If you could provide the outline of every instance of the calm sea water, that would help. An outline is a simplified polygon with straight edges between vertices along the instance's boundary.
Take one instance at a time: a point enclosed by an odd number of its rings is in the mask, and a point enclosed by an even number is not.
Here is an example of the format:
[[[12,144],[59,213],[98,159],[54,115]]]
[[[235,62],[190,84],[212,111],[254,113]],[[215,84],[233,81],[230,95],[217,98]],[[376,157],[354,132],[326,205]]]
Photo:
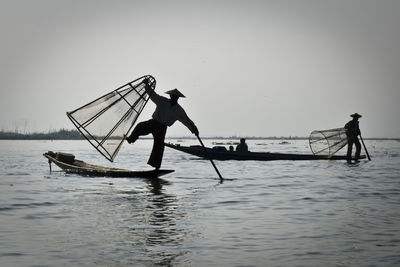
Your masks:
[[[48,161],[41,154],[49,150],[73,153],[78,158],[91,163],[139,170],[150,169],[146,164],[152,144],[152,140],[141,140],[132,146],[124,145],[114,164],[109,163],[85,141],[0,141],[0,266],[381,266],[400,266],[400,141],[365,141],[373,160],[353,165],[340,161],[281,161],[261,162],[215,161],[223,177],[229,178],[221,184],[209,161],[193,160],[192,156],[166,148],[163,167],[177,171],[158,180],[115,178],[94,178],[67,175],[60,171],[49,173]],[[256,140],[248,142],[251,150],[258,151],[309,153],[307,141],[293,141]],[[184,145],[197,144],[196,140],[179,141]],[[204,140],[207,145],[213,145],[213,140]],[[54,164],[52,170],[59,170]]]

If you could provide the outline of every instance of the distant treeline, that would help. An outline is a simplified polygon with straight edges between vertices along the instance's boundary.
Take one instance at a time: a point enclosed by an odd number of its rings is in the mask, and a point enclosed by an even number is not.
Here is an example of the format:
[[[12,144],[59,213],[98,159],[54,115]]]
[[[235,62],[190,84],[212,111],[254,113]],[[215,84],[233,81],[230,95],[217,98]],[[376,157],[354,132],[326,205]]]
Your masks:
[[[0,140],[85,140],[84,136],[77,130],[73,130],[61,129],[61,130],[44,133],[24,133],[4,131],[0,131]],[[201,137],[204,139],[223,139],[240,140],[240,138],[245,138],[248,140],[260,140],[264,139],[271,140],[308,140],[308,137],[289,136],[283,137],[285,136],[275,137],[277,136],[267,137],[245,136],[225,136],[227,137],[219,136],[215,136],[213,137]],[[196,139],[196,136],[183,136],[181,137],[166,137],[166,139]],[[400,138],[365,138],[363,139],[376,140],[396,140],[400,141]],[[153,137],[150,136],[146,137],[140,137],[146,139],[150,139]]]
[[[15,132],[10,132],[0,131],[0,139],[3,140],[80,140],[85,138],[76,130],[71,130],[61,129],[61,130],[45,133],[24,133],[26,134]]]
[[[61,129],[61,130],[44,133],[24,133],[14,132],[0,131],[0,140],[85,140],[84,136],[77,130],[71,130]],[[290,137],[261,137],[231,136],[225,137],[219,136],[215,136],[213,137],[203,137],[203,139],[228,139],[239,140],[244,137],[248,140],[266,139],[277,140],[287,139],[294,140],[299,140],[308,139],[308,137]],[[165,137],[168,139],[196,139],[196,136],[182,136],[180,137]],[[140,137],[146,139],[150,139],[153,137],[150,136],[146,137]]]

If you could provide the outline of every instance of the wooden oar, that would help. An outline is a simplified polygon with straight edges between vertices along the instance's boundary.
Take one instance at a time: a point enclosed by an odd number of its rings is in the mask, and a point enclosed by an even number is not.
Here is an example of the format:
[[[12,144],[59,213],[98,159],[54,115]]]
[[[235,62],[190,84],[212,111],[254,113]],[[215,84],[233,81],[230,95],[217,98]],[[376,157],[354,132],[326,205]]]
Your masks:
[[[360,138],[362,142],[364,149],[367,155],[369,161],[371,161],[371,159],[369,155],[368,151],[366,147],[362,137],[360,133]]]
[[[223,178],[220,173],[216,166],[211,158],[209,158],[209,159],[211,163],[218,175],[220,179],[221,184],[223,182]],[[196,135],[196,136],[198,139],[202,147],[203,147],[206,154],[206,156],[208,152],[207,152],[206,148],[203,143],[200,137],[198,136],[200,135]]]

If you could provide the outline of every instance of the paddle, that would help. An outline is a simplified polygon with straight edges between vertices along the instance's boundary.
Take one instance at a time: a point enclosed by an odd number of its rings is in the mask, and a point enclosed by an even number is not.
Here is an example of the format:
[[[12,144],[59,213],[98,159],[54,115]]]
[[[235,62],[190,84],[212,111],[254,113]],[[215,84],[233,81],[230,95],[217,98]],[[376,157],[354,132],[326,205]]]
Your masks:
[[[362,137],[360,133],[360,138],[363,145],[365,151],[367,155],[369,161],[371,161],[371,159],[369,155],[368,151],[366,147]]]
[[[211,163],[218,175],[220,179],[221,184],[223,181],[223,179],[221,175],[216,166],[211,158],[209,158],[209,159]],[[198,139],[201,145],[206,153],[207,155],[207,151],[200,137],[198,136],[200,135],[196,135],[196,136]]]

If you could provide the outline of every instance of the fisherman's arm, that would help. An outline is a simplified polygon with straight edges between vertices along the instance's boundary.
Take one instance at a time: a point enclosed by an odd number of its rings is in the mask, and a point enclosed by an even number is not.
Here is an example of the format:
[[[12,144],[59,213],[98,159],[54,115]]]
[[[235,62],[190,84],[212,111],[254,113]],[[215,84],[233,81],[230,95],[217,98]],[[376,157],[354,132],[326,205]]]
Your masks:
[[[156,104],[157,104],[161,101],[160,100],[162,97],[155,92],[156,91],[151,88],[151,84],[149,84],[149,80],[147,78],[143,80],[143,82],[145,85],[144,89],[149,96],[152,101]]]
[[[179,116],[178,120],[188,128],[191,132],[197,136],[199,136],[199,132],[198,129],[193,121],[187,116],[186,112],[182,109],[179,115]]]

